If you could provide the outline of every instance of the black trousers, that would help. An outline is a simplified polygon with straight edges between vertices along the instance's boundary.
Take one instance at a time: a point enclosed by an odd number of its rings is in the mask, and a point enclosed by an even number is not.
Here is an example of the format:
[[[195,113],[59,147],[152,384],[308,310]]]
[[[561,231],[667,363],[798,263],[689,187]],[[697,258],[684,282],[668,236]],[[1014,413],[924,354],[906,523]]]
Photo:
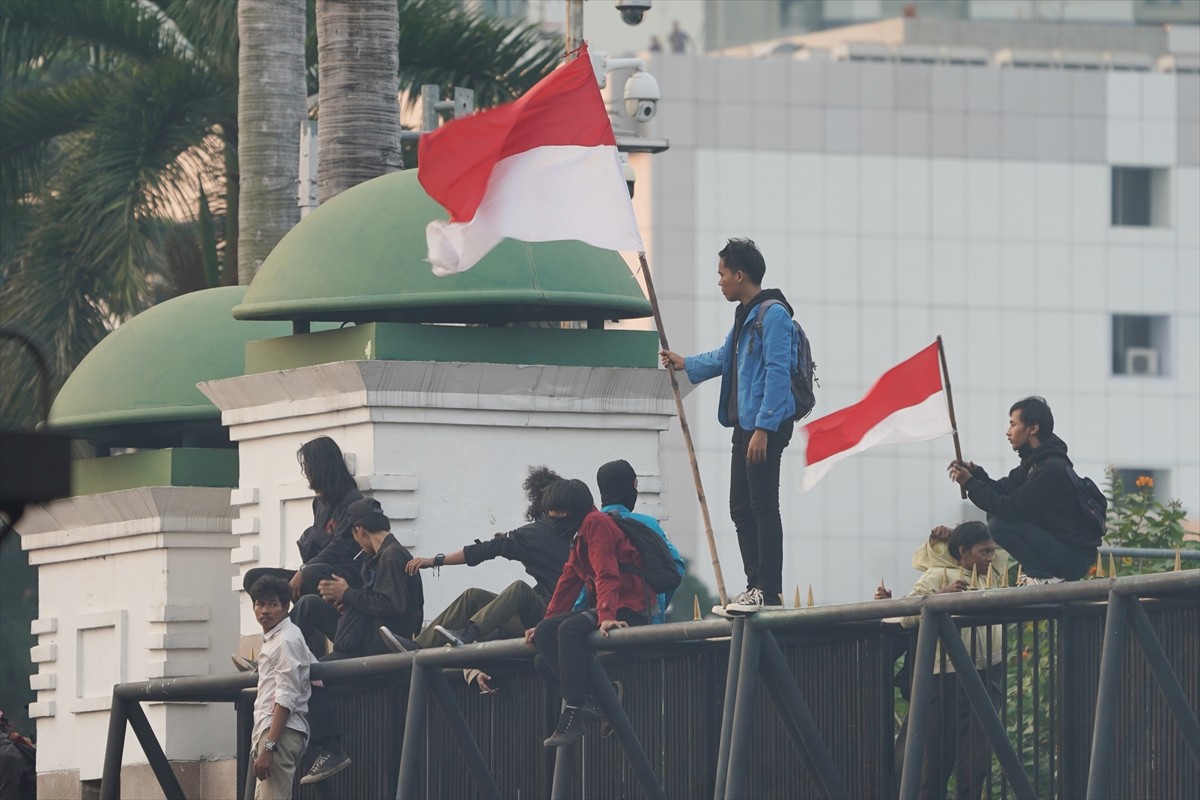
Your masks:
[[[334,651],[330,656],[341,658],[381,654],[388,652],[378,633],[379,620],[352,607],[340,614],[336,608],[316,595],[303,595],[293,607],[289,615],[312,647],[313,643],[327,638],[333,643]],[[319,657],[324,657],[323,649],[313,651]]]
[[[918,797],[924,800],[941,800],[946,797],[946,785],[952,773],[956,775],[955,800],[978,800],[985,786],[990,767],[991,749],[983,729],[973,712],[966,694],[956,674],[945,673],[934,675],[934,690],[927,719],[928,724]],[[1004,666],[1000,664],[978,672],[994,705],[998,709],[1001,703]],[[899,731],[895,747],[895,767],[897,788],[903,763],[909,720],[907,714]]]
[[[595,652],[586,643],[587,637],[598,628],[596,611],[590,610],[575,611],[546,618],[536,626],[535,645],[539,655],[535,660],[535,667],[547,681],[560,687],[564,703],[579,707],[590,692],[588,669],[590,661],[595,659]],[[626,608],[619,608],[616,617],[631,626],[645,625],[648,621],[646,615]]]
[[[993,514],[987,514],[987,523],[992,539],[1022,565],[1024,573],[1028,576],[1037,578],[1058,577],[1071,581],[1081,579],[1096,561],[1097,548],[1079,549],[1066,544],[1044,529],[1031,523],[1007,520]]]
[[[746,459],[748,444],[754,432],[735,427],[732,438],[731,479],[729,500],[730,514],[735,527],[747,581],[747,588],[757,588],[774,598],[782,593],[783,532],[779,506],[779,489],[781,457],[792,436],[794,423],[790,420],[780,425],[779,431],[767,432],[767,453],[764,462],[748,466]]]

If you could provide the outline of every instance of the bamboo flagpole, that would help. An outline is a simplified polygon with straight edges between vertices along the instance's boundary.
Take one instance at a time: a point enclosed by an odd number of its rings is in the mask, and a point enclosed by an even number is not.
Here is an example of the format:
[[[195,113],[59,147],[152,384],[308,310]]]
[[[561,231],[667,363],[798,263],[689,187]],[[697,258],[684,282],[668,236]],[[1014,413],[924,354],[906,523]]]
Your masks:
[[[726,605],[728,601],[708,507],[692,439],[690,432],[674,367],[668,363],[667,369],[674,397],[677,412],[691,468],[693,478],[701,510],[703,522],[721,605]],[[638,256],[662,350],[670,350],[656,294],[647,260],[644,252],[639,252]]]
[[[938,334],[937,339],[937,344],[948,408],[956,461],[962,463],[962,454],[954,407],[951,387],[942,336]],[[963,500],[967,499],[967,492],[964,486],[960,486],[960,495]]]

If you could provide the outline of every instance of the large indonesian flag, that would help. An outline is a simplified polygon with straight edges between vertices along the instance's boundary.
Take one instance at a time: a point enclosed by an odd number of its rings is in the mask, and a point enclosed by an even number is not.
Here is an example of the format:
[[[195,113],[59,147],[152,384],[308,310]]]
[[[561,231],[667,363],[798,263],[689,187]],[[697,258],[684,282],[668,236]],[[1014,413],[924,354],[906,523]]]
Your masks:
[[[435,274],[445,275],[468,270],[506,237],[531,242],[575,239],[606,249],[633,251],[644,250],[618,157],[614,135],[585,46],[574,60],[554,71],[516,101],[452,122],[420,137],[418,178],[428,194],[449,211],[450,221],[432,221],[427,227],[428,258]]]
[[[806,463],[802,486],[805,491],[812,488],[837,462],[853,454],[884,444],[924,441],[953,433],[939,367],[939,348],[936,342],[885,373],[858,403],[804,425],[807,436]]]

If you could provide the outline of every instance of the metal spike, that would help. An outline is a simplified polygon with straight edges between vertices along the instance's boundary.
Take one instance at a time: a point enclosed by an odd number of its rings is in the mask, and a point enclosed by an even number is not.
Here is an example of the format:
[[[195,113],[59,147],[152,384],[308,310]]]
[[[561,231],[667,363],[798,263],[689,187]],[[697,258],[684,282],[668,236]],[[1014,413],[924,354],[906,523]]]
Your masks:
[[[1106,577],[1101,556],[1098,551],[1094,578],[1104,578]]]
[[[794,599],[794,608],[801,608],[801,597],[800,588],[797,584],[795,588]]]
[[[809,583],[808,590],[807,603],[808,607],[812,607],[815,605],[812,585]]]
[[[993,588],[993,571],[989,565],[985,580],[985,589],[989,589]]]
[[[1108,562],[1109,569],[1109,573],[1110,577],[1117,577],[1117,571],[1115,565],[1115,561],[1112,552],[1110,552]]]
[[[701,611],[698,594],[693,596],[693,620],[697,621],[701,619]]]
[[[971,578],[969,588],[973,589],[978,588],[979,584],[978,579],[977,565],[973,565],[972,570]]]

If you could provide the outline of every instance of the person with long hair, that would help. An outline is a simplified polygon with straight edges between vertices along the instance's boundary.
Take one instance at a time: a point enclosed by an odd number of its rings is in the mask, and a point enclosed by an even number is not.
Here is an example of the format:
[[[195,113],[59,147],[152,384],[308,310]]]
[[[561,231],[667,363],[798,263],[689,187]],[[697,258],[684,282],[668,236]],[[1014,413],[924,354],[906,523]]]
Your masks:
[[[300,568],[295,570],[273,567],[254,568],[246,571],[242,587],[247,591],[263,576],[281,577],[288,582],[293,604],[303,595],[319,595],[319,582],[339,575],[353,586],[358,586],[360,570],[355,560],[360,550],[351,533],[351,521],[347,512],[351,504],[363,498],[345,463],[342,451],[334,440],[324,435],[305,443],[296,453],[302,473],[315,493],[312,503],[313,523],[302,534],[297,542],[301,560]],[[324,642],[309,642],[317,654],[322,656]]]

